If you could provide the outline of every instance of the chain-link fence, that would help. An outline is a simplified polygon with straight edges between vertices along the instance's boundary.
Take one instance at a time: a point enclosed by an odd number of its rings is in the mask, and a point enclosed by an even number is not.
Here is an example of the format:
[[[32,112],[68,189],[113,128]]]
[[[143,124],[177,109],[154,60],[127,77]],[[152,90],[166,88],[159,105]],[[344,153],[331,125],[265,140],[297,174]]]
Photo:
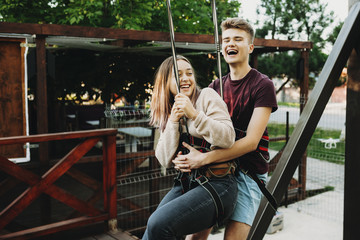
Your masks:
[[[305,171],[299,171],[299,167],[293,177],[292,182],[298,182],[302,179],[306,179],[305,184],[306,198],[300,200],[295,197],[295,202],[288,198],[289,208],[295,208],[303,213],[326,220],[336,222],[341,224],[343,221],[343,205],[344,183],[345,145],[345,111],[346,105],[343,103],[329,103],[326,108],[307,147],[307,154]],[[285,136],[286,132],[286,115],[288,112],[289,132],[290,139],[292,131],[298,120],[300,115],[299,108],[293,107],[279,106],[278,111],[272,114],[269,123],[269,132],[270,138],[273,137]],[[270,142],[271,155],[275,156],[276,154],[286,142],[284,140],[280,142]],[[295,195],[299,195],[299,189],[295,188]]]

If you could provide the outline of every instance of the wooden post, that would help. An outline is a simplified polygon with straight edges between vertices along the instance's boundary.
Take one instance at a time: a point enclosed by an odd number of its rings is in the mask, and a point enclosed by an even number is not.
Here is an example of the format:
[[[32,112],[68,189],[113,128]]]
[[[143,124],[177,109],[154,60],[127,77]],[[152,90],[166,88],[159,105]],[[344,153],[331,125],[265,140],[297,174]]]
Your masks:
[[[36,100],[37,128],[37,133],[40,134],[44,133],[48,133],[48,120],[47,97],[47,92],[46,53],[46,36],[42,35],[37,35],[35,40],[36,44],[36,67],[37,71],[36,94],[35,96]],[[39,143],[39,152],[40,170],[41,174],[47,171],[49,163],[48,143]],[[48,195],[41,196],[41,218],[43,223],[47,223],[50,222],[51,216],[51,200]]]
[[[254,53],[251,54],[252,57],[250,59],[250,64],[253,68],[258,69],[258,54]]]
[[[309,49],[303,49],[301,52],[301,57],[303,60],[303,78],[301,79],[300,88],[300,113],[302,113],[308,98],[309,86]],[[298,194],[299,194],[299,200],[302,200],[306,198],[306,171],[307,159],[307,155],[306,150],[303,155],[300,163],[299,166],[298,176],[300,187]]]
[[[346,118],[346,131],[345,154],[345,176],[344,199],[344,210],[343,233],[343,240],[358,239],[359,236],[358,231],[357,217],[360,213],[360,189],[358,186],[359,180],[358,176],[360,169],[360,151],[358,138],[360,134],[360,124],[359,126],[360,118],[360,50],[359,37],[357,40],[357,44],[351,53],[348,62],[348,72],[347,95]],[[349,9],[356,3],[360,2],[360,0],[349,0]],[[356,30],[360,32],[360,27]]]
[[[103,139],[103,179],[104,201],[104,209],[109,213],[108,226],[109,231],[117,232],[117,195],[116,172],[116,135],[111,135]]]
[[[46,74],[47,76],[46,69],[46,49],[45,44],[46,36],[40,35],[36,35],[36,58],[37,80],[36,96],[37,114],[37,133],[41,134],[42,133],[48,133],[48,119],[47,114],[48,116],[47,105],[47,79]]]

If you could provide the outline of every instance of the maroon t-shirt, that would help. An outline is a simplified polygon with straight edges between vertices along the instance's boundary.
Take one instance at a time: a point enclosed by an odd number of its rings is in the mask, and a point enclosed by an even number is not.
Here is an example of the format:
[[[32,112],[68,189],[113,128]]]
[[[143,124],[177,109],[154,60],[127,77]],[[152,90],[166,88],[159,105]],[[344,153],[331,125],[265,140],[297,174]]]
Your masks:
[[[231,80],[230,73],[223,77],[223,88],[224,100],[228,107],[229,112],[235,129],[239,129],[243,131],[246,131],[254,109],[258,107],[271,107],[273,112],[277,110],[276,94],[273,82],[265,75],[253,68],[249,72],[243,79],[237,80]],[[257,173],[262,174],[268,172],[268,164],[256,150],[240,157],[239,160],[241,167],[254,170]],[[217,79],[208,86],[212,88],[220,94],[220,90],[219,79]],[[268,152],[261,152],[265,158],[269,158]],[[263,135],[268,136],[267,128]]]

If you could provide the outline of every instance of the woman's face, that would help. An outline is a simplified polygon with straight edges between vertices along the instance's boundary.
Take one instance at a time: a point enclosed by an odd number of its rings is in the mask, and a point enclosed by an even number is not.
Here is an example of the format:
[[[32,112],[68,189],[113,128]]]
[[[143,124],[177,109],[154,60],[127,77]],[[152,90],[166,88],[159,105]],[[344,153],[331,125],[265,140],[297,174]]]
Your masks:
[[[183,60],[178,60],[177,62],[179,75],[180,85],[180,93],[181,93],[189,97],[190,97],[195,89],[196,85],[192,67],[187,61]],[[170,89],[171,93],[175,96],[178,92],[177,90],[177,86],[176,82],[175,75],[172,70],[172,73],[170,81]]]

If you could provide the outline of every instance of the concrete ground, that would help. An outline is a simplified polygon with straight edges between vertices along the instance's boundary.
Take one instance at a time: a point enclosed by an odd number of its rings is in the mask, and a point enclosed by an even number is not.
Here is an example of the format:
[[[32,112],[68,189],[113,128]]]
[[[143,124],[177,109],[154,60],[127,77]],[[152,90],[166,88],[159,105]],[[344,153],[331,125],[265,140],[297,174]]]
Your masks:
[[[263,240],[305,240],[303,239],[312,240],[314,239],[319,240],[342,240],[342,233],[343,229],[342,222],[337,222],[326,220],[320,217],[312,216],[306,213],[299,211],[296,204],[289,205],[288,208],[283,207],[279,208],[279,212],[283,213],[284,218],[284,222],[283,229],[272,234],[265,234]],[[223,240],[223,228],[220,233],[210,235],[208,240]]]
[[[333,191],[328,191],[289,205],[287,208],[281,207],[277,210],[283,214],[283,229],[272,234],[265,234],[263,240],[302,240],[306,239],[313,240],[339,240],[343,239],[343,217],[344,183],[344,166],[311,158],[307,159],[307,190],[314,189],[320,189],[329,186],[335,187]],[[208,240],[223,240],[223,230],[219,233],[210,235]],[[270,152],[271,156],[277,152]],[[297,173],[293,175],[296,177]]]

